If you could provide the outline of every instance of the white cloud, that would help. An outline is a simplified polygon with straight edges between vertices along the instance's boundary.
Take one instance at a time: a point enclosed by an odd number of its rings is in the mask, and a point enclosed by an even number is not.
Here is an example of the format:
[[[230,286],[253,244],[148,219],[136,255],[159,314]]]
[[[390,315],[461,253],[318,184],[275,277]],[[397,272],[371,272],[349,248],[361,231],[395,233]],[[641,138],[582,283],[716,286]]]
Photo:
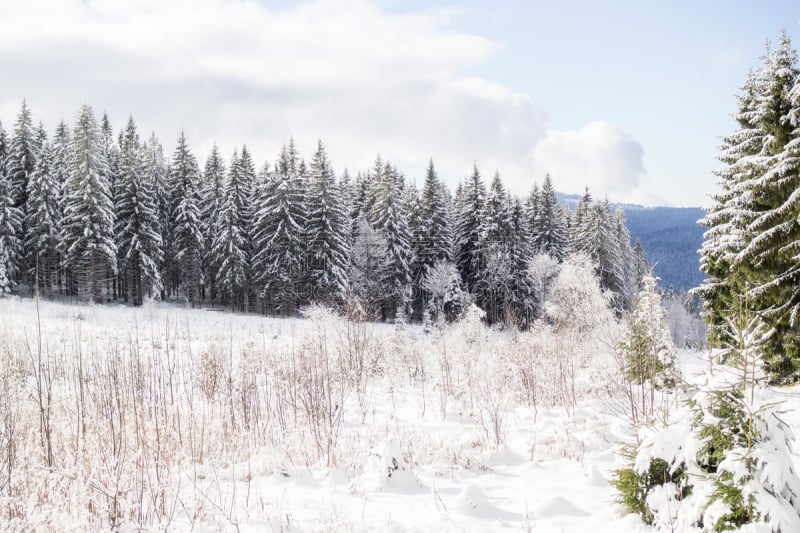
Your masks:
[[[657,198],[649,197],[639,189],[640,179],[645,171],[643,164],[644,151],[641,145],[618,127],[605,121],[594,121],[577,130],[560,131],[548,130],[544,138],[534,147],[531,156],[533,166],[538,174],[548,172],[552,175],[557,188],[565,192],[580,193],[587,186],[595,193],[608,194],[611,199],[623,201],[633,201],[652,204]]]
[[[600,194],[635,187],[642,172],[640,146],[617,128],[604,122],[592,123],[576,132],[547,131],[547,117],[526,95],[480,77],[468,76],[502,47],[496,42],[455,29],[457,11],[443,9],[398,13],[386,13],[367,0],[315,0],[275,10],[255,0],[56,0],[4,1],[0,7],[0,71],[5,72],[0,112],[8,129],[23,97],[27,98],[36,116],[52,129],[61,117],[71,124],[81,104],[89,103],[120,127],[131,113],[144,133],[154,129],[169,150],[183,128],[197,154],[206,154],[214,140],[227,152],[246,141],[259,162],[273,157],[291,134],[306,154],[323,138],[336,167],[367,168],[379,152],[419,182],[428,157],[433,155],[441,175],[453,185],[477,162],[488,178],[497,168],[515,192],[523,194],[549,170],[560,189],[589,186]]]

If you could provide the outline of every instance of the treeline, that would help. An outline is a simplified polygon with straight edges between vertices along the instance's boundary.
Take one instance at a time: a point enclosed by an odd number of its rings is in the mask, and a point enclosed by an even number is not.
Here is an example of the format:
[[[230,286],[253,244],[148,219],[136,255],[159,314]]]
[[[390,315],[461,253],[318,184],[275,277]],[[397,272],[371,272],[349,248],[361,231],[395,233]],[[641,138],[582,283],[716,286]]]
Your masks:
[[[632,250],[622,211],[613,211],[607,202],[594,202],[587,191],[574,211],[558,205],[550,176],[525,199],[513,197],[496,173],[487,187],[477,165],[452,193],[439,178],[431,160],[420,189],[391,163],[378,157],[371,169],[352,176],[345,170],[337,178],[322,142],[309,160],[302,159],[291,139],[272,163],[257,166],[247,146],[236,149],[226,162],[217,146],[213,146],[202,170],[182,133],[169,159],[155,133],[142,140],[132,117],[116,135],[105,114],[98,124],[91,106],[83,106],[71,130],[62,120],[50,137],[40,123],[37,128],[24,101],[10,137],[0,125],[0,295],[10,292],[15,286],[30,287],[46,297],[65,297],[94,302],[123,301],[140,306],[146,298],[182,299],[194,305],[216,305],[268,314],[290,315],[311,301],[345,307],[381,319],[453,319],[470,300],[486,311],[488,322],[507,321],[525,327],[542,311],[546,257],[555,265],[575,251],[592,257],[602,286],[609,291],[619,313],[630,307],[645,267],[641,247]]]
[[[701,224],[708,227],[701,252],[701,268],[709,277],[697,291],[706,302],[706,319],[712,327],[716,345],[731,347],[736,351],[745,344],[756,345],[764,355],[764,363],[769,376],[776,381],[795,381],[800,379],[800,219],[800,72],[797,53],[784,31],[775,49],[767,48],[762,65],[749,73],[741,90],[735,115],[739,127],[723,139],[720,158],[725,166],[717,172],[721,187]]]

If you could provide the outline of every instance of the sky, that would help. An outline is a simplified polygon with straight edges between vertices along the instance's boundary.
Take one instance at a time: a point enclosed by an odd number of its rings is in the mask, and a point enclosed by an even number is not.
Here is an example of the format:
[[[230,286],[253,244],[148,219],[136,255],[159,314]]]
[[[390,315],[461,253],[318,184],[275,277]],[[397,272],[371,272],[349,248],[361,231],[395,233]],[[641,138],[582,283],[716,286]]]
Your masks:
[[[0,122],[10,132],[23,99],[51,133],[60,119],[73,125],[81,105],[88,102],[98,114],[105,112],[118,129],[133,115],[143,137],[154,130],[170,153],[182,129],[201,164],[215,141],[225,155],[245,143],[259,164],[273,160],[291,136],[307,158],[321,138],[336,169],[367,170],[378,154],[394,164],[420,186],[431,156],[440,175],[452,188],[477,165],[487,181],[498,171],[513,194],[524,195],[549,172],[558,191],[580,194],[587,186],[595,197],[647,205],[704,206],[715,189],[719,139],[734,129],[735,96],[750,68],[759,66],[768,39],[775,42],[783,28],[800,47],[800,5],[795,1],[569,1],[507,0],[452,2],[402,0],[313,0],[309,1],[229,0],[0,0]]]

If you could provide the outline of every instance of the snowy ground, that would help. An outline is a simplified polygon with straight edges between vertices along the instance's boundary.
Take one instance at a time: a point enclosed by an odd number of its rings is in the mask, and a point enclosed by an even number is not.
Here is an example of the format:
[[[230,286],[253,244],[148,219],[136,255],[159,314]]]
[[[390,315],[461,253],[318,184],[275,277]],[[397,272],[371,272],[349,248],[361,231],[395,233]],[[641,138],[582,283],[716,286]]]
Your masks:
[[[368,325],[360,334],[371,342],[362,381],[348,384],[334,371],[312,384],[274,370],[290,366],[299,372],[320,359],[303,359],[308,351],[343,345],[342,329],[325,330],[329,338],[320,343],[320,331],[312,321],[243,316],[215,310],[189,310],[164,304],[148,304],[144,308],[75,306],[41,302],[42,359],[38,358],[36,309],[32,300],[0,299],[0,353],[6,390],[0,455],[13,448],[15,460],[3,462],[1,529],[57,528],[78,530],[108,527],[208,531],[480,531],[591,532],[649,531],[648,527],[617,505],[608,478],[621,461],[616,452],[630,436],[623,401],[612,394],[577,394],[575,406],[546,400],[547,385],[536,385],[542,393],[535,405],[521,399],[515,373],[493,368],[491,357],[459,358],[476,346],[463,341],[469,330],[453,330],[443,351],[441,339],[412,326],[400,331],[389,325]],[[699,380],[706,369],[705,354],[681,353],[684,377]],[[480,332],[480,349],[486,352],[516,345],[509,334]],[[314,398],[296,392],[303,383],[322,394],[318,411],[332,416],[312,419],[303,406]],[[42,437],[41,406],[48,407],[54,460],[48,466]],[[800,405],[800,387],[771,392],[793,409]],[[45,368],[50,374],[50,401],[42,400],[37,379]],[[591,391],[591,382],[607,378],[586,367],[578,389]],[[444,395],[442,353],[450,353],[451,389]],[[785,418],[800,432],[800,413],[794,409]],[[469,372],[457,367],[465,360],[475,365]]]

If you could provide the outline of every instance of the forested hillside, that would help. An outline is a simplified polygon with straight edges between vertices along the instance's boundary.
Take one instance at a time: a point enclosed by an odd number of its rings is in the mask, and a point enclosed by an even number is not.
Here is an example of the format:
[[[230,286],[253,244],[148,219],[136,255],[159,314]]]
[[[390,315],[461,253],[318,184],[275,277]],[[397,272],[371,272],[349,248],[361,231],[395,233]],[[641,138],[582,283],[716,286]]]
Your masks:
[[[558,205],[554,184],[549,175],[523,199],[510,194],[497,171],[488,183],[476,165],[453,192],[439,178],[432,159],[419,188],[389,161],[378,155],[372,168],[350,174],[346,169],[337,176],[323,143],[305,160],[290,139],[271,162],[256,159],[246,145],[236,148],[227,160],[215,145],[202,167],[182,132],[170,157],[154,132],[142,138],[132,116],[118,133],[105,114],[98,122],[92,107],[84,105],[72,129],[62,121],[50,135],[24,102],[10,135],[0,125],[0,295],[19,288],[23,293],[96,302],[121,301],[141,305],[146,298],[176,299],[193,305],[215,306],[274,315],[293,315],[310,302],[328,304],[380,320],[452,320],[472,301],[485,310],[488,323],[507,322],[526,328],[542,311],[543,289],[569,254],[586,254],[619,313],[630,309],[645,267],[642,252],[632,249],[623,211],[584,194],[572,210]]]
[[[653,265],[654,273],[661,279],[660,284],[665,288],[671,286],[677,291],[684,292],[698,286],[705,278],[700,270],[699,251],[702,244],[704,228],[697,223],[704,215],[704,211],[699,208],[654,207],[650,208],[623,206],[632,241],[640,240],[649,264]]]

